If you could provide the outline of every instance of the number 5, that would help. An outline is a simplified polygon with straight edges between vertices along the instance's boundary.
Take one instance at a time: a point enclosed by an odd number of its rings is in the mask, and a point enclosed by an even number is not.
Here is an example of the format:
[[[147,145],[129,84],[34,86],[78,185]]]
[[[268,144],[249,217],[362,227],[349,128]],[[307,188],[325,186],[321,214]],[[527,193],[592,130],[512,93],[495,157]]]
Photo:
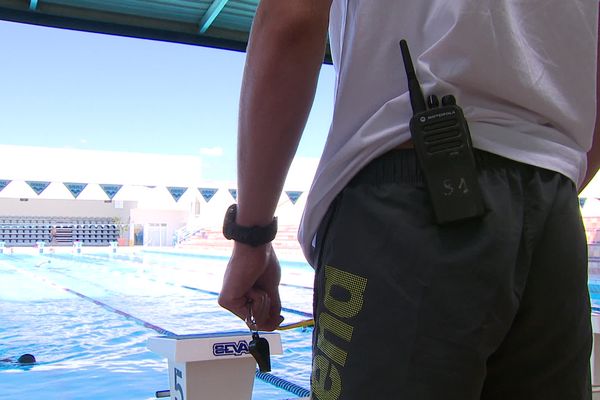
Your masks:
[[[181,380],[183,377],[183,372],[176,368],[174,368],[174,383],[175,391],[180,393],[181,397],[179,399],[176,395],[174,400],[185,400],[184,397],[183,387],[181,385],[178,381],[178,376]]]

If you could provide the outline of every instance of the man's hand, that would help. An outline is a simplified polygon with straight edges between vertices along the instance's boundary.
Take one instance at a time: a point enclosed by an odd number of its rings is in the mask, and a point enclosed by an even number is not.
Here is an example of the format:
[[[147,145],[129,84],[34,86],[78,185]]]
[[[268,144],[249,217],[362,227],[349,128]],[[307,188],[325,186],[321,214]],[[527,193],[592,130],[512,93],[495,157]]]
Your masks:
[[[243,244],[235,243],[233,254],[228,264],[224,277],[223,284],[218,301],[220,305],[235,314],[247,323],[249,328],[258,330],[271,331],[277,328],[284,319],[280,316],[281,305],[278,288],[281,274],[279,262],[270,243],[256,248]],[[249,307],[252,307],[252,312],[256,325],[251,325],[249,314]]]

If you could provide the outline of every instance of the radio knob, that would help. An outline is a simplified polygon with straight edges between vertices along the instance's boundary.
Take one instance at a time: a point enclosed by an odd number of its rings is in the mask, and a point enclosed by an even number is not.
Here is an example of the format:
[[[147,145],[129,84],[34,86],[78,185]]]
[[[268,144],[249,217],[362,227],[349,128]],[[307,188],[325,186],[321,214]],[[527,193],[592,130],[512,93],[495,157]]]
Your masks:
[[[445,106],[455,105],[456,104],[456,100],[454,96],[452,95],[446,95],[442,97],[442,105]]]
[[[427,104],[429,108],[435,108],[439,106],[439,100],[437,96],[433,95],[429,95],[427,99]]]

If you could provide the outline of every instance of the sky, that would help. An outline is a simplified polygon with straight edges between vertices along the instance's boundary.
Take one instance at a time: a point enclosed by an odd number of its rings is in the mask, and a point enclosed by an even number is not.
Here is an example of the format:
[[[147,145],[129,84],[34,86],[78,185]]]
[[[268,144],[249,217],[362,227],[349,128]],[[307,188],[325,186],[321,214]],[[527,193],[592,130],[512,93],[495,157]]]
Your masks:
[[[0,144],[199,156],[202,161],[202,178],[209,180],[235,181],[235,165],[238,103],[245,53],[187,45],[82,32],[0,21]],[[312,164],[320,156],[330,124],[333,107],[334,72],[332,66],[324,65],[321,72],[314,105],[298,151],[296,162]]]

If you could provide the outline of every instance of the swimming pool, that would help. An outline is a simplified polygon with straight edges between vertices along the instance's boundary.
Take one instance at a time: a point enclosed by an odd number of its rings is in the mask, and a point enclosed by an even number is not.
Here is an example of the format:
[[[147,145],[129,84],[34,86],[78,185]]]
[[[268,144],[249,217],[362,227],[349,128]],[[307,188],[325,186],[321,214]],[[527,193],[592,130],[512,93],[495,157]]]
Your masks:
[[[162,332],[185,334],[236,331],[246,328],[244,323],[215,304],[227,258],[215,256],[181,255],[159,252],[143,251],[135,254],[113,254],[106,252],[87,254],[28,254],[0,255],[0,358],[15,358],[24,353],[34,354],[39,362],[29,367],[6,362],[0,364],[0,393],[6,398],[59,400],[124,398],[131,399],[153,399],[155,391],[169,388],[166,360],[147,349],[147,339]],[[281,332],[284,354],[272,357],[272,374],[298,387],[308,389],[310,376],[312,328],[300,328]],[[312,270],[306,263],[283,263],[281,292],[286,322],[301,321],[310,315],[312,307]],[[253,400],[297,398],[294,393],[257,379],[255,383]]]

